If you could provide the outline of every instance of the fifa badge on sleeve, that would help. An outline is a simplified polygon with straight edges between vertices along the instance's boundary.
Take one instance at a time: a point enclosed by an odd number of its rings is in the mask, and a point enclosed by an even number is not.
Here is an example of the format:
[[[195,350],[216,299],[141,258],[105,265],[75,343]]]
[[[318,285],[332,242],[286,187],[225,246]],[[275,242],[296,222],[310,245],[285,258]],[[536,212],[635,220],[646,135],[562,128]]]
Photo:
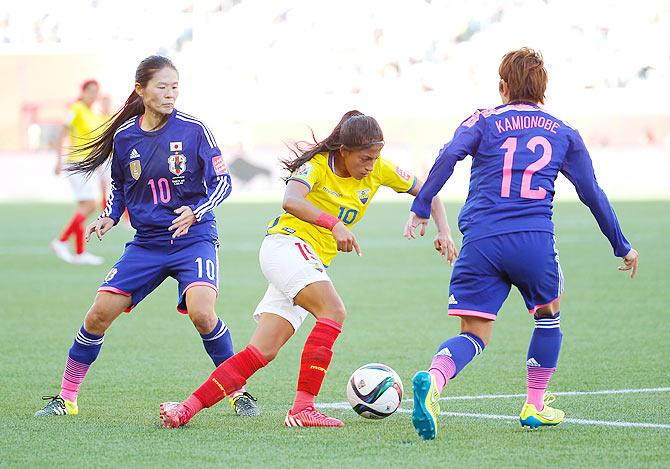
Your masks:
[[[228,170],[228,169],[223,157],[219,155],[212,158],[212,163],[214,170],[217,175],[221,175],[225,174]]]

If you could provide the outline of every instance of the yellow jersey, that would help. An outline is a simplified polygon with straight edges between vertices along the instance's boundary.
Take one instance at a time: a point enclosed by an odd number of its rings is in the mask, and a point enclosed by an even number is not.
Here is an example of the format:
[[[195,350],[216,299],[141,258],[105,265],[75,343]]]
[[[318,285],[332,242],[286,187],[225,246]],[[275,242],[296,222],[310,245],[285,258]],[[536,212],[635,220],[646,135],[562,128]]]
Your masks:
[[[377,158],[372,172],[360,181],[352,177],[343,178],[335,174],[333,157],[332,153],[319,153],[295,171],[288,180],[301,182],[310,189],[306,199],[318,208],[340,219],[349,229],[362,219],[372,199],[380,186],[387,186],[398,192],[410,192],[416,184],[416,178],[382,157]],[[301,220],[290,214],[285,212],[269,223],[266,234],[275,234],[294,235],[310,244],[324,265],[328,266],[337,254],[337,244],[330,230]]]
[[[67,123],[70,133],[70,146],[77,146],[89,143],[91,139],[96,137],[104,130],[100,127],[103,122],[100,115],[94,112],[91,108],[81,101],[78,101],[70,107],[67,119]],[[68,154],[68,162],[75,162],[83,160],[87,155],[87,153],[78,153],[74,155]]]

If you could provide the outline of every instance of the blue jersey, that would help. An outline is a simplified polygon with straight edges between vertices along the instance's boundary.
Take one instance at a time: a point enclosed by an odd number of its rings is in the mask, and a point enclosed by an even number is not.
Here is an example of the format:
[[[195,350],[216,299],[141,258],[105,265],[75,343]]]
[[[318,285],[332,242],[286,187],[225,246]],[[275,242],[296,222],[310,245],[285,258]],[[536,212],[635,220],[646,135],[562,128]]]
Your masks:
[[[464,237],[464,243],[489,236],[522,231],[544,231],[553,233],[552,211],[554,184],[559,172],[565,175],[575,187],[580,200],[589,207],[601,230],[609,240],[617,257],[624,257],[632,248],[622,233],[616,216],[606,196],[597,183],[590,156],[579,133],[535,104],[515,102],[492,109],[478,110],[458,127],[452,140],[443,147],[411,209],[419,217],[426,218],[430,216],[431,201],[452,174],[455,164],[470,154],[473,158],[468,196],[459,216],[459,227]]]
[[[119,127],[114,136],[113,154],[111,166],[112,187],[107,206],[100,217],[111,217],[117,224],[126,207],[129,212],[132,225],[137,231],[136,238],[150,240],[168,240],[173,233],[167,230],[177,216],[173,211],[182,206],[189,206],[198,220],[182,238],[217,238],[217,232],[215,218],[212,210],[231,193],[231,179],[221,153],[211,132],[201,121],[184,113],[174,110],[163,127],[156,131],[148,132],[141,129],[138,116],[129,119]]]

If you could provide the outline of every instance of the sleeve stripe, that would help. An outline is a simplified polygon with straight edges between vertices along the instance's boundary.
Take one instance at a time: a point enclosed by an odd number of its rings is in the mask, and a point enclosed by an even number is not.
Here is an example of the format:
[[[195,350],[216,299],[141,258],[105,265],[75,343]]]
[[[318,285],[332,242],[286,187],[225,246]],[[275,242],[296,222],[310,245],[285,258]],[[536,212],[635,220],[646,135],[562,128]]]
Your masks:
[[[294,177],[290,177],[287,181],[287,183],[290,181],[296,181],[302,183],[307,186],[311,191],[312,187],[307,181],[306,181],[302,179]]]
[[[202,122],[198,120],[193,118],[187,117],[182,113],[178,112],[175,117],[181,120],[188,122],[195,123],[201,126],[209,143],[211,148],[217,147],[217,145],[213,135],[209,130]]]
[[[416,185],[417,181],[417,177],[415,176],[414,175],[413,182],[410,188],[405,191],[404,192],[408,193],[412,191]]]
[[[108,198],[107,199],[105,208],[101,214],[100,217],[101,218],[110,216],[112,211],[114,198],[114,194],[115,188],[113,183],[112,182],[112,186],[109,192]]]
[[[136,116],[135,116],[121,124],[114,134],[114,138],[119,133],[124,130],[131,127],[135,122]]]
[[[217,185],[215,189],[205,203],[201,205],[194,210],[194,214],[199,219],[203,213],[207,211],[207,207],[211,205],[213,201],[217,198],[223,188],[225,184],[225,178],[222,178]],[[198,213],[202,212],[202,214]]]
[[[201,218],[206,212],[212,210],[217,206],[230,194],[231,190],[230,184],[226,181],[223,185],[221,191],[214,197],[210,198],[208,202],[196,209],[195,213],[197,218]]]
[[[208,201],[199,207],[194,210],[194,214],[198,219],[202,217],[202,215],[216,206],[222,201],[229,195],[231,187],[228,181],[228,178],[224,177],[219,183],[216,188],[211,197],[209,197]]]

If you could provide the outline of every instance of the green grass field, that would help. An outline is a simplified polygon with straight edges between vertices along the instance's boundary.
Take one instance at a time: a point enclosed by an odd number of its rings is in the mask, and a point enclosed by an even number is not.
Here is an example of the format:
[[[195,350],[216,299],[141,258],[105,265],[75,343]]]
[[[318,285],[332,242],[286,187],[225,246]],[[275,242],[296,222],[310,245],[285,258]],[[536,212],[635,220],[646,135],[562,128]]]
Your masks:
[[[624,231],[641,254],[641,271],[634,281],[615,269],[619,264],[585,206],[565,202],[556,208],[557,237],[567,287],[562,303],[563,346],[559,368],[549,387],[556,392],[613,390],[667,387],[664,391],[559,396],[555,405],[573,419],[664,424],[657,428],[566,422],[557,427],[523,432],[515,420],[443,415],[437,440],[420,442],[413,429],[407,411],[380,421],[366,421],[347,408],[328,410],[347,424],[343,429],[286,429],[281,424],[294,393],[301,348],[314,320],[309,320],[272,364],[252,378],[247,387],[258,399],[264,415],[246,420],[235,416],[226,402],[200,414],[185,428],[169,431],[158,428],[158,403],[183,399],[210,374],[213,366],[188,318],[175,312],[176,282],[169,279],[131,314],[123,315],[106,334],[105,345],[81,390],[78,417],[36,419],[32,414],[42,405],[41,396],[58,392],[67,351],[102,278],[119,256],[130,233],[118,227],[102,243],[93,240],[90,250],[107,258],[101,267],[72,266],[59,262],[47,247],[70,214],[70,205],[0,205],[0,287],[3,293],[0,305],[1,396],[0,467],[204,467],[513,467],[670,467],[670,329],[668,322],[670,256],[666,244],[670,231],[667,202],[615,203]],[[341,255],[329,272],[349,311],[319,403],[343,403],[347,378],[356,367],[369,362],[383,362],[393,367],[405,381],[405,398],[411,398],[411,377],[417,369],[425,368],[438,344],[458,331],[459,321],[446,315],[450,268],[431,250],[431,238],[409,243],[400,236],[409,204],[376,204],[356,230],[364,256]],[[221,237],[222,294],[217,304],[218,312],[231,328],[237,347],[245,345],[255,327],[250,315],[266,287],[256,259],[265,223],[277,213],[278,205],[224,205],[218,212]],[[524,393],[525,389],[525,355],[533,324],[516,289],[501,310],[489,348],[446,388],[445,397]],[[519,412],[523,397],[444,401],[443,411],[513,416]],[[459,206],[450,203],[447,210],[454,226]]]

